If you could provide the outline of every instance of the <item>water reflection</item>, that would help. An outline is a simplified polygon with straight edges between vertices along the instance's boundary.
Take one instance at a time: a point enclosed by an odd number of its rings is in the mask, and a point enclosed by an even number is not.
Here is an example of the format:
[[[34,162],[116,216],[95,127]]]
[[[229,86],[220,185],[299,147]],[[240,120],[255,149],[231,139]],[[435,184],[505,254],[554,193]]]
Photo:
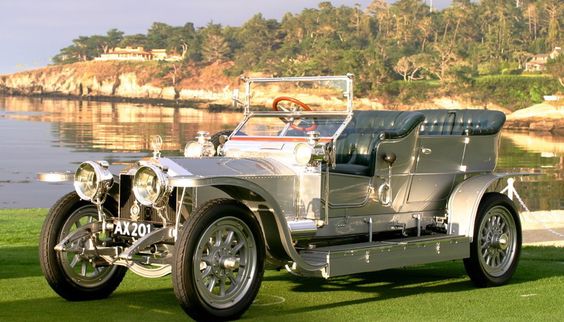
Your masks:
[[[528,207],[532,210],[564,209],[564,137],[537,133],[503,131],[497,170],[503,171],[522,172],[532,172],[541,174],[540,176],[522,177],[518,186],[518,190]]]
[[[4,117],[17,120],[44,122],[53,124],[53,135],[60,141],[55,143],[64,145],[80,151],[91,151],[102,150],[136,152],[150,150],[148,143],[151,135],[161,135],[164,141],[163,150],[174,151],[180,151],[184,144],[193,138],[197,130],[206,130],[214,133],[223,129],[234,128],[239,118],[240,113],[210,113],[205,110],[189,108],[159,107],[140,104],[112,103],[38,99],[30,99],[14,97],[0,97],[0,105],[4,111]]]
[[[73,170],[80,161],[105,159],[114,164],[132,162],[149,154],[149,137],[157,134],[162,136],[164,141],[163,149],[169,154],[179,154],[185,143],[193,138],[198,130],[206,130],[212,133],[225,129],[233,129],[242,115],[236,112],[211,113],[207,111],[189,108],[158,107],[139,104],[89,102],[9,97],[0,97],[0,149],[9,157],[0,157],[0,207],[49,207],[57,196],[48,195],[43,199],[36,197],[31,200],[27,194],[31,191],[38,194],[46,194],[45,185],[34,181],[35,173],[40,171],[61,170]],[[500,146],[499,171],[509,171],[541,173],[543,176],[525,177],[517,183],[517,189],[531,210],[564,209],[564,137],[529,133],[504,131]],[[64,186],[51,186],[48,192],[61,194],[73,188]]]

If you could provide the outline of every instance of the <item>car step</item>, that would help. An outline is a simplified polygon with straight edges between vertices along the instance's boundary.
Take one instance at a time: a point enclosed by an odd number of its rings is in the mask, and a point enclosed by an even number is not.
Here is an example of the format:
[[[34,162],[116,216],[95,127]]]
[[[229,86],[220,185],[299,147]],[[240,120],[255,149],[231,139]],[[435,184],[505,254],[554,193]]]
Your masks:
[[[326,278],[351,274],[374,271],[444,261],[466,258],[470,256],[469,251],[470,239],[466,236],[426,236],[383,241],[349,244],[308,249],[300,252],[304,260],[310,263],[325,263],[326,267],[320,272],[306,272],[294,266],[290,269],[296,274],[308,276],[320,276]]]

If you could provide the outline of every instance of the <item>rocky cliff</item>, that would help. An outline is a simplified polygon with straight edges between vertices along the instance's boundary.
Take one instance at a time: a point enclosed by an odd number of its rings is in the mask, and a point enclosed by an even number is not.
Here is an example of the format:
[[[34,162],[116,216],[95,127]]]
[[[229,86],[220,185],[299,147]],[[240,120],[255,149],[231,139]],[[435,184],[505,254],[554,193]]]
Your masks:
[[[187,67],[182,71],[184,78],[173,74],[173,70],[167,69],[155,62],[83,62],[68,65],[54,66],[8,75],[0,76],[0,91],[6,94],[25,95],[39,95],[85,97],[128,98],[154,100],[174,100],[201,101],[222,104],[230,104],[233,88],[238,86],[237,81],[223,75],[223,71],[229,67],[229,63],[218,63],[201,68]]]
[[[231,106],[234,89],[244,90],[238,77],[226,77],[224,71],[232,66],[232,62],[215,63],[202,67],[184,66],[182,70],[175,72],[172,65],[164,65],[158,62],[107,62],[94,61],[65,65],[53,66],[7,75],[0,76],[0,94],[34,96],[56,96],[92,99],[127,99],[151,102],[161,100],[183,102],[190,106],[203,107],[215,105]],[[255,89],[252,100],[269,106],[277,93],[265,88],[261,90]],[[311,93],[299,97],[309,102],[314,102],[320,106],[329,106],[335,103],[330,96]],[[356,101],[358,107],[369,109],[382,109],[383,105],[378,101],[365,98]],[[254,73],[251,77],[263,77],[268,75]],[[278,87],[273,86],[273,91]]]

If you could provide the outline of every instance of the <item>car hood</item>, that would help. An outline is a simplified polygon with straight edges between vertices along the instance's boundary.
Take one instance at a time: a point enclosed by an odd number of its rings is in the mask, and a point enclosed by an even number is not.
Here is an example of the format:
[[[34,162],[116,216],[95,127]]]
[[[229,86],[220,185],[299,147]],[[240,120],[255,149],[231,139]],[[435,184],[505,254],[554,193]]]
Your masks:
[[[262,177],[269,176],[281,176],[296,175],[296,173],[289,167],[274,159],[266,158],[236,158],[222,157],[200,158],[162,158],[157,161],[168,168],[169,175],[174,176],[188,176],[192,175],[198,177],[243,177],[258,176]]]

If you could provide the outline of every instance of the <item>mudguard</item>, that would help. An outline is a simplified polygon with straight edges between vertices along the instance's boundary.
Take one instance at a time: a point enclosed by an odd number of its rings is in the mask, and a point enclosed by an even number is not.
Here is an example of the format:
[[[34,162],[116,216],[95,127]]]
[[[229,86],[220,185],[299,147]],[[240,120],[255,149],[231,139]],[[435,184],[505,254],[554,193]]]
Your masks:
[[[274,223],[275,227],[262,227],[268,231],[277,231],[282,246],[289,257],[302,269],[308,271],[316,271],[325,267],[325,264],[314,264],[306,262],[292,244],[292,237],[288,228],[288,224],[278,203],[274,197],[267,191],[258,185],[255,184],[242,178],[223,177],[200,178],[192,176],[178,176],[171,177],[169,182],[172,186],[180,188],[197,187],[211,186],[227,192],[230,187],[236,187],[246,189],[259,196],[268,204],[274,216]],[[267,239],[274,237],[268,233],[265,237]],[[263,221],[260,221],[262,225],[267,224]]]
[[[469,237],[471,242],[473,240],[475,219],[477,214],[478,208],[483,196],[492,185],[501,179],[506,178],[527,175],[522,173],[493,173],[474,176],[462,182],[456,186],[449,199],[447,206],[448,228],[448,234],[453,235],[463,235]]]

